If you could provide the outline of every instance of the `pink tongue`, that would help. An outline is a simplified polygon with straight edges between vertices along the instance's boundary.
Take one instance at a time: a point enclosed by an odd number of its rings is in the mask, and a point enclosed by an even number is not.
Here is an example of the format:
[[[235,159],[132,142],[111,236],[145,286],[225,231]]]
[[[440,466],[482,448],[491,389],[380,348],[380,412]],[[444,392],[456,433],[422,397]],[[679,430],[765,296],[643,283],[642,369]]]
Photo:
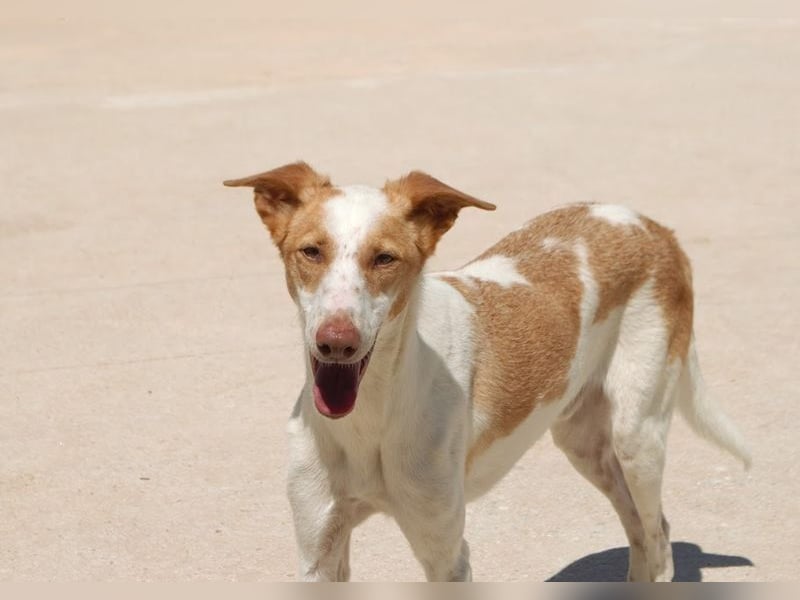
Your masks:
[[[359,363],[344,365],[320,363],[315,375],[315,383],[313,391],[316,408],[324,415],[335,418],[344,416],[351,412],[355,404],[359,382]]]

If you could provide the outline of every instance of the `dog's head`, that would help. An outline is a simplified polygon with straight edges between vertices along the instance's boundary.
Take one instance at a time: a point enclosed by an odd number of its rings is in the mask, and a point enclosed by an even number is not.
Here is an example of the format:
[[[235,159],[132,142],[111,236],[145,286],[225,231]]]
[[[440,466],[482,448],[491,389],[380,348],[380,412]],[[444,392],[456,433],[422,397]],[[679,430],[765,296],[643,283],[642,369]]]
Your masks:
[[[256,210],[269,231],[282,256],[289,291],[299,309],[304,329],[304,338],[315,379],[314,394],[316,407],[323,415],[334,418],[345,416],[354,408],[358,387],[366,369],[379,331],[383,323],[402,313],[427,258],[432,254],[439,239],[453,224],[461,208],[471,206],[493,211],[495,206],[462,193],[426,174],[416,171],[396,180],[387,182],[382,189],[360,186],[336,186],[305,163],[299,162],[249,177],[223,182],[229,186],[254,187]]]

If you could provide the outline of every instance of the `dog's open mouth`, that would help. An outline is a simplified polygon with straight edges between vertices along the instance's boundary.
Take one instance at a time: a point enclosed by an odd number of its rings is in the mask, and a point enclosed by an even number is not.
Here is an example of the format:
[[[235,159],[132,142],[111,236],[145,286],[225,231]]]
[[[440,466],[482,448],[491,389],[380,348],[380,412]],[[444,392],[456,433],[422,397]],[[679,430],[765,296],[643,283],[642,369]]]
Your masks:
[[[323,415],[330,418],[342,418],[354,410],[359,385],[369,362],[373,348],[362,359],[354,363],[345,363],[323,362],[310,355],[311,366],[314,377],[313,395],[316,408]]]

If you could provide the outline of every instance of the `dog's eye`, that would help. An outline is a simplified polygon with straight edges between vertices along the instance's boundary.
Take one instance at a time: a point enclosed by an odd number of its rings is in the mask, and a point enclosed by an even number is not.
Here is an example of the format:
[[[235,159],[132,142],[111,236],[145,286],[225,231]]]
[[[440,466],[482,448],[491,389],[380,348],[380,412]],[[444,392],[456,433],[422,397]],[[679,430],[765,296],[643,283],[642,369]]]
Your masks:
[[[314,246],[308,246],[301,249],[302,254],[307,258],[315,262],[321,261],[322,256],[321,252],[319,248]]]
[[[390,254],[386,253],[380,253],[375,257],[374,262],[374,266],[385,266],[390,264],[394,262],[396,258]]]

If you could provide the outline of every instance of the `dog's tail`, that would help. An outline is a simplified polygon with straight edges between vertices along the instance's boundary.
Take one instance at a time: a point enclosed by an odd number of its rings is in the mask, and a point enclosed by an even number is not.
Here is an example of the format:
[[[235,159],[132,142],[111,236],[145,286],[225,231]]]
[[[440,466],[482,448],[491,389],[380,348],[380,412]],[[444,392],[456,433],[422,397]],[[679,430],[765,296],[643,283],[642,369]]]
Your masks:
[[[692,339],[690,345],[686,363],[680,376],[678,395],[678,406],[681,412],[691,427],[698,435],[712,442],[741,460],[744,465],[745,469],[749,469],[752,462],[750,452],[743,436],[734,423],[706,395],[704,383],[699,367],[694,340]]]

